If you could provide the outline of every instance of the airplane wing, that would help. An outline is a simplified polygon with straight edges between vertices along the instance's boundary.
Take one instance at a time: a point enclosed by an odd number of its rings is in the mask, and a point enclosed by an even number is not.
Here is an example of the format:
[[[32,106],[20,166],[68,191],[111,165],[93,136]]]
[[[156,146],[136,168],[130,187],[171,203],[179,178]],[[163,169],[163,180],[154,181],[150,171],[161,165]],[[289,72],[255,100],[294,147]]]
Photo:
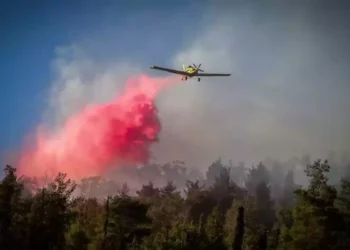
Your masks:
[[[169,72],[171,73],[178,74],[188,76],[189,74],[187,72],[176,70],[166,68],[155,66],[151,66],[152,70],[153,69]]]
[[[222,76],[231,76],[231,74],[227,74],[215,73],[197,73],[196,76],[205,76],[209,77]]]

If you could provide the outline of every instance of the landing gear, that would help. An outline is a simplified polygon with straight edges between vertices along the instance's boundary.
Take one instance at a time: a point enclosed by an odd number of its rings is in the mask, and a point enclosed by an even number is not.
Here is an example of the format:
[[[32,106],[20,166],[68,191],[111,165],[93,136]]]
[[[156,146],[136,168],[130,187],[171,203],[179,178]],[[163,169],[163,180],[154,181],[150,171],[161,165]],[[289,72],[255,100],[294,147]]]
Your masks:
[[[198,78],[198,82],[200,82],[200,78]]]

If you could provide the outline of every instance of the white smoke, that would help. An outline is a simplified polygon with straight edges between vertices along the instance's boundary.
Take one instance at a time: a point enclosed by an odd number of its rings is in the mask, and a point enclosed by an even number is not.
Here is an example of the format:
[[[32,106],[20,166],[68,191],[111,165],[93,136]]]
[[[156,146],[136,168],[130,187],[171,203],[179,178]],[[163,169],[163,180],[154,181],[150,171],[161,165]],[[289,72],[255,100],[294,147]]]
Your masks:
[[[161,94],[157,100],[163,129],[160,143],[153,148],[159,162],[176,159],[184,160],[190,165],[195,165],[205,168],[215,159],[220,156],[226,159],[231,158],[236,162],[242,160],[256,162],[268,156],[284,159],[294,155],[301,155],[307,151],[314,157],[325,157],[330,148],[339,151],[350,149],[350,139],[348,131],[350,124],[347,114],[348,99],[343,98],[345,91],[340,87],[345,81],[324,58],[322,39],[324,34],[318,33],[304,24],[309,21],[304,12],[291,11],[284,17],[259,16],[259,12],[246,8],[229,11],[212,11],[208,26],[203,28],[199,36],[192,39],[180,50],[173,53],[166,66],[180,68],[182,64],[202,63],[201,68],[207,72],[227,72],[233,75],[228,78],[202,78],[201,83],[193,79]],[[108,63],[89,57],[89,51],[85,51],[79,45],[57,49],[57,57],[54,61],[55,79],[49,101],[49,107],[45,114],[45,120],[58,126],[71,114],[88,104],[109,101],[119,91],[128,76],[140,73],[159,74],[150,70],[148,65],[142,63],[135,65],[127,61]]]

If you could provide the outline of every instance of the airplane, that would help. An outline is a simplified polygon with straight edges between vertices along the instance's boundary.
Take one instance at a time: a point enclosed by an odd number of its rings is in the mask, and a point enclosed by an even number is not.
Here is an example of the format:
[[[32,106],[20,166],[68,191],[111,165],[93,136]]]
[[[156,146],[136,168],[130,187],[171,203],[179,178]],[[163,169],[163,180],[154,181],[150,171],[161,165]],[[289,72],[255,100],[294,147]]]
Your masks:
[[[201,69],[200,68],[201,64],[198,65],[198,68],[193,62],[193,66],[190,65],[186,68],[183,64],[183,67],[182,65],[183,71],[166,68],[155,66],[151,66],[150,68],[154,69],[168,72],[176,74],[183,75],[182,80],[186,80],[195,76],[198,77],[198,82],[200,81],[200,77],[205,77],[224,76],[229,76],[232,74],[213,73],[198,73],[201,72],[205,72]]]

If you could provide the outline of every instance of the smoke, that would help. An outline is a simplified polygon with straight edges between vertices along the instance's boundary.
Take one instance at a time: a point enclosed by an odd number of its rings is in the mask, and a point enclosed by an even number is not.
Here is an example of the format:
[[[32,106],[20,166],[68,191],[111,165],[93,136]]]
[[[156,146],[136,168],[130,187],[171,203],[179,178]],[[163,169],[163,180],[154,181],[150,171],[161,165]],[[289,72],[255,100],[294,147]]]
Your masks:
[[[162,90],[179,82],[179,77],[157,78],[151,78],[145,75],[128,78],[125,84],[125,89],[110,102],[98,104],[92,102],[102,100],[88,99],[89,103],[85,103],[76,96],[78,103],[84,107],[80,109],[78,104],[74,110],[68,110],[65,105],[51,106],[57,112],[52,114],[56,125],[54,129],[41,125],[34,137],[23,150],[18,163],[19,173],[26,176],[47,176],[54,177],[59,172],[65,173],[72,179],[79,179],[90,176],[103,175],[109,167],[120,166],[124,164],[140,164],[148,162],[151,156],[150,151],[150,146],[157,141],[161,126],[155,102],[155,98]],[[82,91],[82,95],[86,94],[81,87],[87,85],[80,78],[73,81],[64,81],[60,92],[57,92],[57,85],[55,85],[56,97],[55,101],[62,104],[62,100],[66,105],[70,105],[66,93],[72,93],[71,90]],[[63,76],[70,76],[76,73],[63,70],[61,72]],[[95,79],[95,83],[102,84]],[[109,93],[113,96],[117,93]],[[102,89],[94,91],[104,91]],[[103,85],[105,81],[101,80]]]
[[[334,6],[330,9],[320,4],[289,4],[273,1],[277,4],[255,3],[230,5],[213,3],[207,23],[193,39],[175,54],[170,63],[175,67],[185,63],[202,63],[202,67],[205,72],[214,72],[233,73],[230,78],[203,78],[200,84],[194,82],[185,86],[180,86],[175,90],[164,95],[160,98],[162,117],[164,129],[161,134],[161,143],[157,146],[168,152],[172,152],[172,156],[205,167],[214,159],[220,156],[226,159],[256,163],[268,156],[284,161],[293,156],[300,156],[308,152],[313,158],[326,157],[330,149],[340,153],[350,149],[348,130],[350,126],[348,112],[349,74],[345,67],[349,64],[347,56],[348,48],[344,43],[350,38],[344,12],[349,11]],[[179,151],[169,150],[175,147]],[[179,98],[183,101],[177,104]]]
[[[348,49],[349,34],[346,21],[350,15],[343,15],[349,8],[326,8],[322,5],[304,4],[285,4],[270,0],[275,4],[256,3],[229,5],[215,5],[203,14],[203,22],[186,36],[174,26],[155,30],[159,46],[155,50],[153,35],[143,36],[136,32],[125,34],[123,30],[138,30],[140,22],[147,26],[147,22],[136,15],[128,27],[118,32],[114,29],[106,30],[104,26],[97,26],[93,38],[90,31],[86,39],[100,51],[112,54],[113,60],[121,57],[115,52],[116,48],[129,48],[119,40],[136,41],[142,40],[139,50],[130,49],[121,62],[112,63],[93,55],[90,47],[81,43],[76,46],[57,49],[57,58],[53,65],[56,75],[43,123],[52,135],[61,129],[68,119],[88,105],[99,105],[114,101],[115,93],[121,93],[124,84],[130,75],[138,75],[152,64],[180,68],[182,64],[201,63],[206,73],[215,72],[233,73],[230,78],[203,78],[200,83],[191,80],[159,95],[156,102],[162,127],[159,137],[159,143],[151,143],[151,150],[159,163],[176,159],[185,161],[188,166],[197,166],[204,170],[220,155],[224,160],[231,159],[235,162],[244,161],[250,166],[268,156],[284,161],[291,157],[310,153],[311,158],[326,157],[330,149],[340,152],[350,149],[348,108],[350,104],[347,97],[349,92]],[[158,22],[150,19],[149,30]],[[79,48],[86,49],[92,57],[88,57]],[[174,38],[174,34],[184,40],[184,44]],[[174,50],[174,43],[181,44],[180,48]],[[131,59],[140,64],[130,64]],[[100,44],[106,40],[110,42]],[[143,54],[138,57],[134,54]]]

